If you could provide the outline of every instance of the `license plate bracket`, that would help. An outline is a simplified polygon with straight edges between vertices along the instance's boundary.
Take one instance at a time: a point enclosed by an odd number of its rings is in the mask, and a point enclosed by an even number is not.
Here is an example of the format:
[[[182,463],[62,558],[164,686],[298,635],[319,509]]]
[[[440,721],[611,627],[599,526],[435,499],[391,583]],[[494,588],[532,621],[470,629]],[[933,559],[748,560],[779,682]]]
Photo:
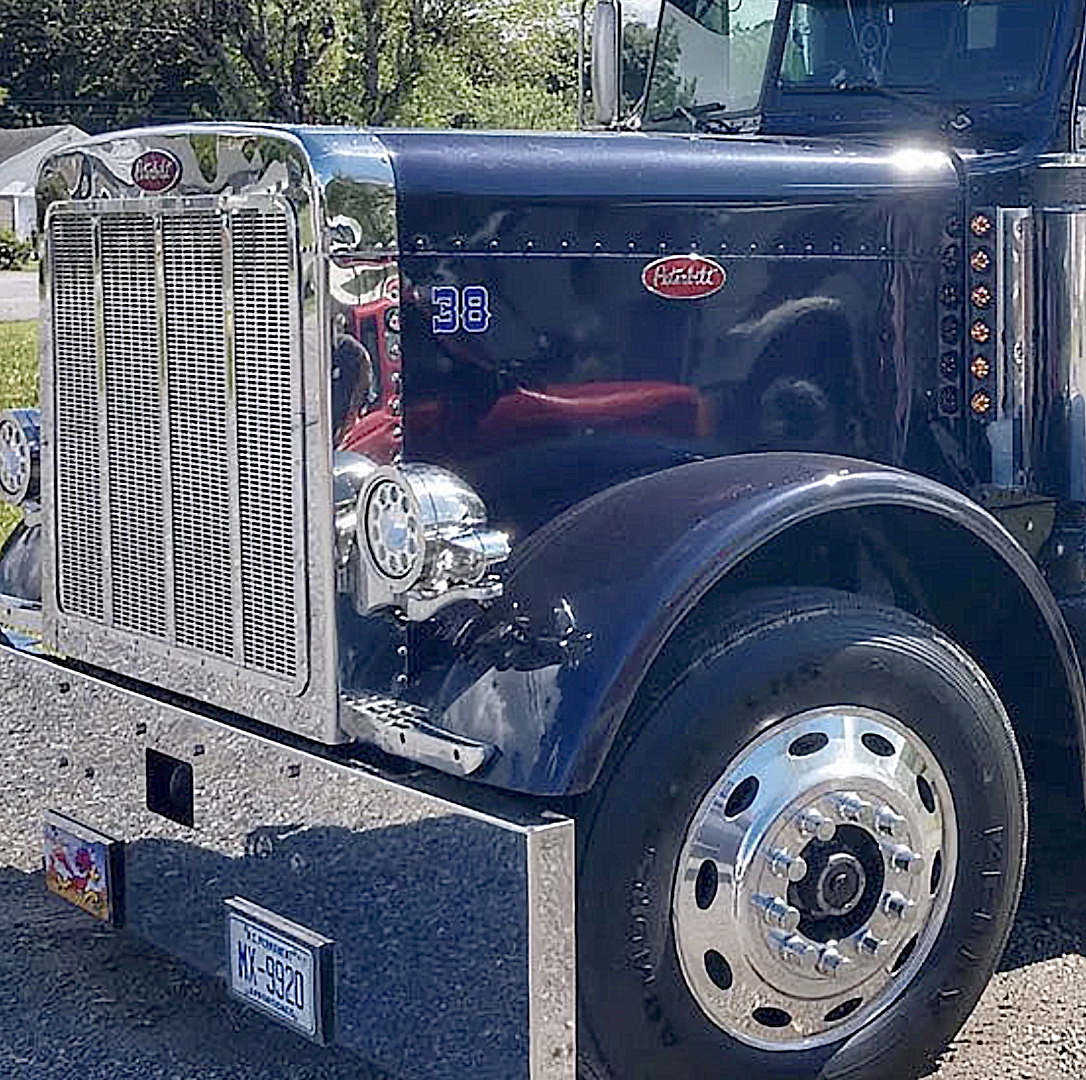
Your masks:
[[[43,813],[43,858],[46,888],[51,892],[110,926],[119,927],[123,924],[124,906],[124,843],[59,811],[48,810]]]
[[[334,941],[241,897],[225,899],[226,917],[227,982],[232,995],[286,1027],[321,1045],[329,1044],[334,1036]]]

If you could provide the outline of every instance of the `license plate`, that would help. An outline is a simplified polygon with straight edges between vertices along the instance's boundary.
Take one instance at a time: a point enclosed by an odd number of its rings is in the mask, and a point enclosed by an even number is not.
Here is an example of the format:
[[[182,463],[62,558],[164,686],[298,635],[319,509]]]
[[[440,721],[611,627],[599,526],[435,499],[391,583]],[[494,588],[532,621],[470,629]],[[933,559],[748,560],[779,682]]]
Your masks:
[[[52,892],[100,920],[114,926],[121,925],[123,913],[123,844],[116,840],[60,812],[45,811],[43,823],[43,858],[46,888]]]
[[[332,942],[328,939],[240,897],[226,900],[227,954],[230,990],[237,997],[313,1041],[323,1043],[330,1041],[333,991]]]

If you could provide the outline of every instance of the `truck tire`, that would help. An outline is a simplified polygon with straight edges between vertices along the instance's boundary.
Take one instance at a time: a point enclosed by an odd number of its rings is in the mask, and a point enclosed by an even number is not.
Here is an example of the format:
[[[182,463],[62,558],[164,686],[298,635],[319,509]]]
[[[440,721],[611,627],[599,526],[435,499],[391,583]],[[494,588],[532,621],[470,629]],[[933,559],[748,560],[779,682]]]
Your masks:
[[[1025,776],[1008,716],[986,676],[968,654],[934,628],[894,608],[832,590],[788,589],[751,592],[662,660],[579,815],[578,966],[582,1074],[616,1080],[706,1080],[730,1077],[772,1080],[903,1080],[922,1074],[970,1014],[1002,953],[1020,894],[1027,838]]]

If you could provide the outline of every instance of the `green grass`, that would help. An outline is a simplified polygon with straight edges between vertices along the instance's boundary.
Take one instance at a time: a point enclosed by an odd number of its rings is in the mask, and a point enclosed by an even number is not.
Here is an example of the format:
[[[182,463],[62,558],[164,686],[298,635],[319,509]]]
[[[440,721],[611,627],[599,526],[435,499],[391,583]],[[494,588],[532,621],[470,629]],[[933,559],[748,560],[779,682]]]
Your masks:
[[[39,395],[38,377],[37,324],[33,322],[0,323],[0,411],[12,407],[22,407],[37,404]],[[21,516],[16,509],[0,502],[0,545]]]

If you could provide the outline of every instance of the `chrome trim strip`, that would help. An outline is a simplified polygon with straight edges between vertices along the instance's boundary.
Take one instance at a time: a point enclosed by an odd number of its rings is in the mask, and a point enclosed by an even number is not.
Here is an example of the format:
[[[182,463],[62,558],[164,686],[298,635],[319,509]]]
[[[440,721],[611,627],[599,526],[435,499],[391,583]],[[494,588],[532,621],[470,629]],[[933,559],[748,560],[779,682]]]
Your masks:
[[[158,388],[160,413],[159,451],[162,474],[162,505],[165,601],[164,605],[165,627],[168,640],[176,640],[174,546],[173,523],[173,494],[170,434],[169,360],[166,324],[167,315],[166,306],[165,261],[162,215],[157,213],[154,217],[156,320],[158,347]]]
[[[231,213],[224,208],[220,208],[223,280],[223,318],[226,389],[225,397],[227,470],[230,505],[229,514],[231,565],[231,584],[233,619],[233,656],[236,663],[243,664],[245,651],[242,567],[243,563],[239,464],[237,380],[232,227]]]
[[[1042,292],[1039,304],[1042,341],[1039,363],[1044,365],[1038,389],[1046,395],[1046,429],[1042,436],[1046,442],[1045,467],[1051,469],[1046,493],[1086,502],[1086,210],[1043,209],[1039,213],[1038,258],[1038,279]]]
[[[1025,486],[1031,477],[1030,440],[1032,425],[1033,317],[1035,303],[1033,213],[1028,208],[1001,208],[998,213],[995,249],[997,313],[996,317],[995,410],[996,420],[988,427],[988,437],[992,447],[992,483],[1007,488]]]
[[[102,618],[104,626],[112,626],[114,622],[113,593],[111,519],[109,464],[110,460],[108,427],[104,285],[102,265],[102,239],[101,218],[96,216],[91,221],[93,244],[93,265],[95,314],[95,359],[98,399],[99,465],[100,477],[99,492],[101,504],[102,600]]]

